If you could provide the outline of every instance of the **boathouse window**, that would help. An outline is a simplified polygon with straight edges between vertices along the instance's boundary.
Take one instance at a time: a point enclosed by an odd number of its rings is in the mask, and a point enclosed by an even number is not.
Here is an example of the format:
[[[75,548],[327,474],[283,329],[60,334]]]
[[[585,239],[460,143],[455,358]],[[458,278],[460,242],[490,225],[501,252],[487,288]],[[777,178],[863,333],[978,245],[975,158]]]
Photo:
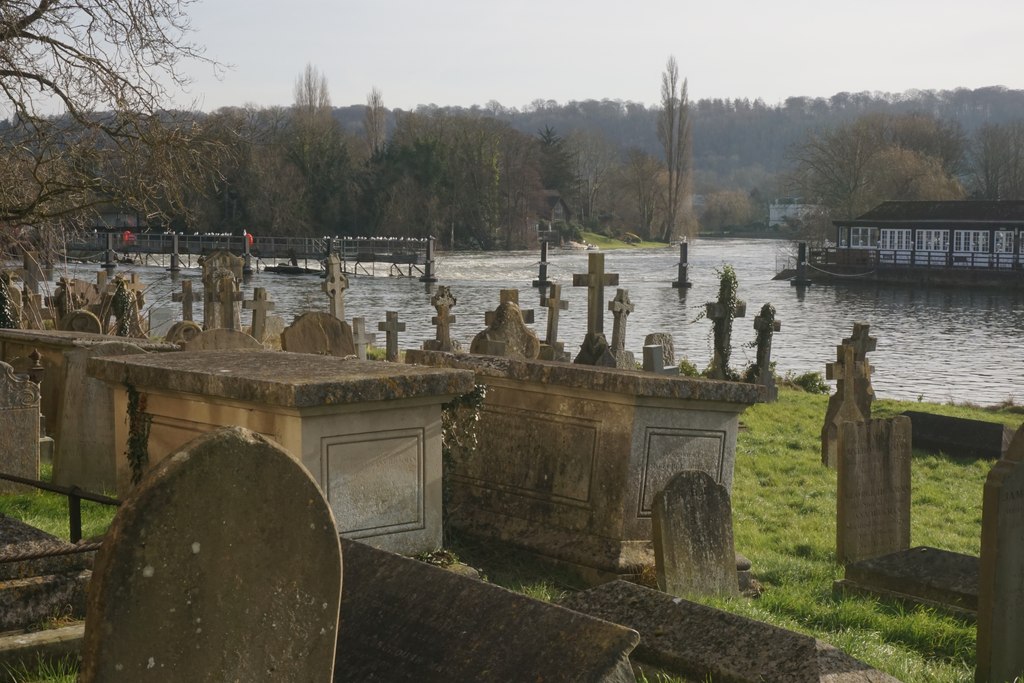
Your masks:
[[[959,230],[954,232],[954,252],[965,253],[985,253],[989,252],[989,230]]]
[[[853,248],[873,248],[878,246],[878,228],[870,227],[852,227],[850,237],[850,246]]]
[[[909,229],[882,229],[880,235],[880,242],[879,246],[881,250],[894,250],[899,251],[910,250],[912,242],[911,237],[912,231]]]
[[[994,253],[1012,254],[1014,252],[1013,241],[1013,231],[996,231],[993,233],[994,249]]]
[[[916,251],[922,251],[948,252],[949,247],[949,230],[942,230],[927,229],[916,231]]]

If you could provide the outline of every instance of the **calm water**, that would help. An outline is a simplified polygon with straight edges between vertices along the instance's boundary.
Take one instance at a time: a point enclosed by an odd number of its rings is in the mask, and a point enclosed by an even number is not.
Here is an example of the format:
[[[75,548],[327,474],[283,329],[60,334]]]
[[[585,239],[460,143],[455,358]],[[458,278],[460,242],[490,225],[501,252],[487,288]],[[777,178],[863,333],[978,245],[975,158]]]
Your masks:
[[[740,298],[747,302],[747,317],[735,320],[733,366],[740,369],[753,360],[754,350],[745,346],[754,339],[753,317],[766,301],[775,305],[782,330],[774,336],[773,355],[780,372],[824,371],[825,362],[835,359],[835,345],[850,334],[854,321],[868,321],[878,349],[870,356],[876,393],[883,397],[992,404],[1011,398],[1024,403],[1024,358],[1019,341],[1024,330],[1024,299],[1019,295],[992,292],[859,286],[811,286],[801,294],[786,281],[773,281],[777,257],[788,250],[788,243],[768,240],[698,240],[689,247],[691,289],[673,290],[679,249],[606,251],[606,272],[620,274],[620,287],[628,289],[636,310],[628,319],[627,346],[641,359],[643,339],[649,332],[669,332],[674,336],[677,356],[685,356],[702,369],[711,357],[710,321],[696,319],[704,303],[717,297],[717,268],[727,262],[737,271]],[[452,335],[466,345],[484,326],[484,313],[497,305],[501,288],[520,288],[520,306],[537,310],[535,328],[542,339],[546,328],[546,311],[538,306],[539,292],[529,285],[537,276],[538,252],[438,254],[438,283],[449,285],[458,301]],[[408,329],[399,337],[402,348],[418,347],[423,340],[433,338],[431,291],[418,280],[381,275],[351,277],[346,299],[346,317],[365,316],[372,330],[388,310],[397,310]],[[570,307],[561,313],[559,338],[575,353],[586,328],[586,288],[571,288],[572,274],[586,272],[588,252],[553,250],[549,254],[549,279],[561,283]],[[259,273],[242,286],[247,299],[255,286],[266,287],[279,315],[290,321],[297,312],[328,309],[316,276],[283,276]],[[181,287],[162,267],[122,266],[117,272],[137,272],[148,285],[147,306],[170,305],[170,295]],[[193,278],[199,287],[199,269],[185,269],[178,278]],[[605,331],[610,337],[613,318],[606,312]],[[75,266],[87,278],[96,267]],[[614,288],[606,288],[606,301],[615,296]]]

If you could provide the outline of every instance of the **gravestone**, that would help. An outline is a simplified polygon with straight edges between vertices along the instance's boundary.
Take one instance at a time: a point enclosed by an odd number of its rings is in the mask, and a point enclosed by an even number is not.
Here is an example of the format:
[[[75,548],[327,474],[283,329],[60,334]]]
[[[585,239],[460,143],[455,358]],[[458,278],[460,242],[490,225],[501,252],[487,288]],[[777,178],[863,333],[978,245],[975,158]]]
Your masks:
[[[70,312],[61,319],[59,323],[59,329],[68,331],[101,334],[103,333],[101,322],[96,315],[87,310],[81,309]]]
[[[519,289],[501,289],[499,296],[500,300],[499,305],[511,302],[519,306]],[[521,316],[525,324],[534,324],[534,312],[532,309],[526,310],[520,308]],[[498,309],[492,311],[488,311],[485,315],[485,324],[490,327],[495,321],[498,315]]]
[[[53,476],[54,483],[65,486],[78,486],[89,491],[113,491],[116,487],[116,459],[118,455],[114,437],[114,412],[112,390],[106,383],[88,376],[86,370],[89,359],[110,356],[124,356],[144,353],[143,348],[121,340],[74,348],[65,353],[64,384],[62,395],[62,415],[61,435],[54,455]]]
[[[1012,427],[1000,423],[934,414],[917,411],[905,411],[901,414],[910,418],[912,424],[913,448],[937,452],[941,451],[952,457],[965,458],[985,458],[997,460],[1005,455],[1015,433]]]
[[[280,316],[271,315],[267,317],[265,333],[263,342],[267,348],[281,349],[281,336],[284,330],[287,326],[285,319]]]
[[[241,256],[236,256],[226,251],[220,250],[200,258],[202,269],[203,301],[204,318],[203,323],[203,329],[213,329],[219,327],[229,327],[222,316],[223,310],[221,285],[220,281],[229,276],[236,282],[241,280],[244,260]],[[230,295],[234,298],[233,287]]]
[[[644,346],[653,345],[660,345],[663,350],[663,359],[662,363],[665,368],[678,367],[674,350],[674,340],[671,334],[665,333],[652,333],[645,336]]]
[[[236,350],[240,351],[251,350],[264,350],[263,345],[250,335],[234,329],[218,328],[202,331],[190,340],[185,341],[182,345],[183,351],[215,351]]]
[[[170,327],[165,337],[166,342],[180,345],[190,341],[203,332],[202,326],[190,320],[183,320],[175,323]]]
[[[326,293],[329,299],[329,313],[344,323],[345,317],[344,303],[345,297],[345,292],[349,286],[349,281],[343,270],[343,265],[338,254],[331,253],[326,260],[326,274],[325,279],[321,286],[322,290]]]
[[[627,317],[635,310],[635,306],[630,300],[628,290],[619,288],[612,302],[608,302],[608,309],[613,315],[613,331],[610,349],[616,360],[616,367],[623,369],[636,369],[634,355],[625,349],[626,329]]]
[[[653,538],[658,586],[662,591],[676,596],[697,595],[733,596],[738,593],[737,567],[733,539],[731,506],[727,490],[706,472],[689,470],[677,473],[655,497],[652,510]]]
[[[333,670],[341,589],[341,554],[333,514],[314,480],[297,460],[267,438],[240,428],[224,428],[197,438],[157,465],[123,503],[105,537],[90,586],[80,674],[82,683],[101,681],[330,681]]]
[[[172,294],[172,301],[182,303],[182,318],[186,321],[193,321],[193,303],[197,300],[199,300],[198,296],[194,294],[192,286],[192,280],[186,279],[181,281],[181,292]]]
[[[755,344],[756,348],[756,360],[754,381],[767,388],[767,402],[775,402],[778,397],[778,390],[771,367],[771,349],[773,334],[781,330],[781,323],[775,317],[775,308],[770,304],[765,303],[762,308],[760,314],[754,318],[754,328],[756,332]]]
[[[871,420],[864,422],[846,422],[841,425],[838,443],[837,492],[837,561],[844,564],[904,550],[910,548],[911,462],[911,431],[909,418],[898,416],[889,420]]]
[[[561,284],[550,284],[550,295],[544,299],[543,305],[547,310],[547,321],[546,336],[539,353],[539,358],[543,360],[561,361],[570,360],[569,354],[564,351],[564,343],[558,340],[558,333],[560,312],[569,308],[569,301],[561,299]]]
[[[875,351],[877,346],[877,338],[869,336],[870,324],[865,322],[855,322],[851,336],[842,340],[843,345],[851,346],[854,350],[854,362],[863,364],[863,372],[856,374],[854,380],[854,396],[859,410],[864,415],[864,419],[870,419],[871,411],[871,404],[875,398],[871,382],[871,368],[867,359],[867,353]]]
[[[579,353],[574,360],[575,364],[594,365],[608,367],[616,367],[616,359],[610,348],[603,332],[604,305],[604,286],[618,286],[619,278],[618,274],[605,274],[604,269],[604,253],[590,253],[588,261],[588,272],[584,274],[573,274],[573,286],[584,286],[588,288],[587,319],[588,328]]]
[[[240,306],[243,296],[239,289],[238,282],[232,272],[226,269],[220,269],[211,276],[204,275],[204,280],[210,279],[212,289],[208,292],[204,291],[204,330],[221,329],[240,330]]]
[[[266,289],[262,287],[256,287],[253,291],[253,300],[244,300],[242,305],[244,309],[252,311],[252,318],[250,330],[251,336],[261,342],[265,342],[267,338],[267,313],[275,309],[275,303],[269,300]]]
[[[476,354],[503,356],[511,358],[532,360],[537,358],[540,350],[540,343],[535,333],[526,326],[519,307],[514,301],[509,300],[502,303],[493,313],[489,327],[474,337],[470,347],[470,352]]]
[[[679,375],[679,367],[675,366],[665,367],[665,358],[664,347],[658,344],[651,344],[643,346],[643,371],[657,374],[670,375]]]
[[[657,672],[666,671],[687,681],[725,681],[734,683],[899,683],[896,679],[815,638],[666,594],[619,579],[585,591],[571,593],[560,603],[570,609],[634,629],[640,634],[640,642],[630,658],[641,669],[653,668],[646,676],[653,681]]]
[[[746,309],[746,302],[737,299],[730,308],[727,299],[720,291],[719,302],[708,302],[705,306],[705,315],[713,324],[713,357],[707,376],[712,379],[727,379],[731,372],[729,365],[729,361],[731,354],[731,336],[733,319],[739,317],[745,317]]]
[[[351,327],[344,321],[329,313],[317,312],[307,312],[297,317],[292,324],[281,332],[281,344],[284,351],[335,356],[339,357],[354,356],[356,352]]]
[[[448,286],[439,286],[431,301],[436,311],[436,315],[432,319],[432,323],[435,327],[435,339],[423,342],[423,350],[430,350],[448,352],[454,352],[458,350],[458,346],[451,338],[451,325],[456,322],[456,317],[451,313],[451,309],[457,304],[457,300],[450,290]]]
[[[852,346],[844,344],[837,346],[837,361],[826,365],[826,374],[827,378],[836,380],[836,392],[829,399],[821,435],[822,451],[822,464],[832,468],[837,467],[839,429],[844,422],[863,422],[871,417],[860,411],[855,394],[859,375],[869,371],[868,363],[855,361],[856,351]]]
[[[114,291],[110,303],[110,308],[115,317],[114,334],[122,337],[145,338],[140,315],[140,301],[136,292],[141,285],[134,276],[131,281],[118,276],[113,283]]]
[[[382,322],[378,323],[378,331],[385,331],[386,339],[386,360],[389,362],[397,362],[399,358],[399,354],[398,333],[406,330],[406,324],[398,321],[398,311],[386,311],[386,322]]]
[[[977,625],[977,658],[976,681],[1010,681],[1024,673],[1024,428],[1018,430],[1005,457],[998,461],[989,472],[984,486]]]
[[[175,322],[172,310],[168,307],[161,306],[150,309],[148,315],[148,336],[153,337],[161,338],[165,337],[171,326]]]
[[[462,681],[552,681],[609,683],[635,681],[627,658],[639,639],[627,628],[593,618],[420,562],[343,539],[345,597],[342,601],[334,682],[443,683]]]
[[[61,277],[56,285],[55,292],[52,298],[52,305],[57,319],[62,320],[70,313],[74,311],[84,309],[88,306],[98,303],[100,298],[98,292],[93,284],[79,280]]]
[[[353,338],[356,351],[356,356],[361,360],[367,360],[367,350],[368,346],[374,344],[376,340],[376,335],[366,331],[365,319],[361,317],[355,317],[352,322]]]
[[[3,444],[0,448],[0,472],[25,478],[39,479],[40,397],[39,386],[30,380],[16,376],[12,366],[0,360],[0,433]],[[34,489],[0,479],[0,493],[25,492]]]

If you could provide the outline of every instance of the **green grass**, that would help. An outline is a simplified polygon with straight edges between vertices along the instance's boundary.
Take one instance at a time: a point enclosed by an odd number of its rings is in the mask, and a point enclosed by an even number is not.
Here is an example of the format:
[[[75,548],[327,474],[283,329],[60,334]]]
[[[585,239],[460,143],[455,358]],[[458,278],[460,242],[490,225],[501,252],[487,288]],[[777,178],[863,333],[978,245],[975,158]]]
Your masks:
[[[30,525],[65,540],[70,540],[68,505],[66,496],[39,490],[18,494],[0,495],[0,514],[21,520]],[[106,531],[116,512],[116,507],[81,501],[82,521],[82,538],[87,539],[100,536]],[[45,482],[51,479],[51,468],[43,465],[41,477]]]
[[[616,239],[607,237],[597,233],[587,232],[582,232],[582,237],[587,243],[595,245],[602,249],[619,249],[642,248],[665,248],[669,245],[663,242],[654,242],[644,241],[637,243],[629,243]]]
[[[77,679],[78,668],[77,663],[70,657],[54,661],[41,659],[33,666],[27,666],[21,665],[13,667],[0,667],[0,683],[11,681],[15,683],[74,683]]]

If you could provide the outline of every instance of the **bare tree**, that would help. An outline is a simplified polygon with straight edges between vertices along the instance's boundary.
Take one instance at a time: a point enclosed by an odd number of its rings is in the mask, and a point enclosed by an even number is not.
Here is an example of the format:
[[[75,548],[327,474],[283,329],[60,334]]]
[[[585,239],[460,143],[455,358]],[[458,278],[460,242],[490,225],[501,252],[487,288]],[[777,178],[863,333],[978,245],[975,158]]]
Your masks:
[[[598,198],[605,189],[606,184],[619,159],[619,150],[605,137],[599,133],[588,131],[576,131],[568,136],[568,146],[576,167],[575,172],[579,182],[583,205],[582,212],[585,219],[595,219],[598,209]]]
[[[367,96],[367,107],[364,117],[364,130],[367,146],[368,156],[372,158],[382,153],[386,139],[386,112],[381,91],[375,85]]]
[[[683,204],[689,190],[692,151],[691,144],[690,114],[686,79],[680,86],[678,66],[674,56],[670,56],[662,75],[661,96],[661,110],[658,115],[657,126],[658,137],[663,149],[667,174],[663,198],[665,219],[661,237],[663,241],[669,241],[676,235],[684,208]]]
[[[39,226],[63,222],[111,202],[153,218],[181,210],[187,190],[205,185],[216,172],[216,157],[223,151],[215,141],[205,138],[202,126],[192,113],[173,113],[164,109],[172,93],[189,83],[181,68],[184,62],[198,60],[217,68],[189,38],[188,9],[194,0],[5,0],[0,6],[0,113],[9,119],[0,132],[0,222],[22,226]]]

